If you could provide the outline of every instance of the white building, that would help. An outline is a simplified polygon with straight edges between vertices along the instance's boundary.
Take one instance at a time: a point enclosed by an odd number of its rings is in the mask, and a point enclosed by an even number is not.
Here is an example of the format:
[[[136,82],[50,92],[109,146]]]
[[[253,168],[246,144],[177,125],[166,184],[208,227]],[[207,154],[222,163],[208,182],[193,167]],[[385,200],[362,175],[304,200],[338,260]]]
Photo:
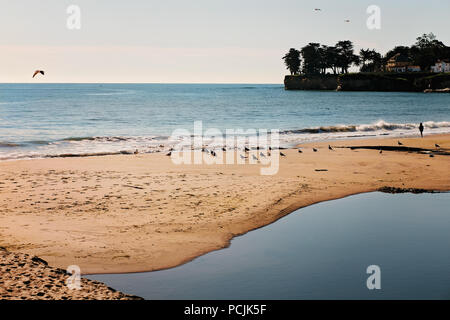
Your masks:
[[[440,60],[433,66],[431,66],[431,71],[437,73],[439,73],[450,72],[450,61],[448,60]]]

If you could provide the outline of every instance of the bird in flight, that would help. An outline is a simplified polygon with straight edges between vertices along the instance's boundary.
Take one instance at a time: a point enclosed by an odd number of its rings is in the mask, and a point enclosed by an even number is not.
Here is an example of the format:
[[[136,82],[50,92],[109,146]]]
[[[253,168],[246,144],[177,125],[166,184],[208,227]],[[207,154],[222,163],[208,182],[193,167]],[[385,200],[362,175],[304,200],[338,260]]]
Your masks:
[[[41,73],[40,74],[44,75],[45,74],[44,71],[40,70],[36,70],[33,75],[33,79],[37,74]]]
[[[349,23],[350,21],[351,20],[347,19],[343,21]]]
[[[321,11],[321,9],[319,8],[315,8],[314,11]]]

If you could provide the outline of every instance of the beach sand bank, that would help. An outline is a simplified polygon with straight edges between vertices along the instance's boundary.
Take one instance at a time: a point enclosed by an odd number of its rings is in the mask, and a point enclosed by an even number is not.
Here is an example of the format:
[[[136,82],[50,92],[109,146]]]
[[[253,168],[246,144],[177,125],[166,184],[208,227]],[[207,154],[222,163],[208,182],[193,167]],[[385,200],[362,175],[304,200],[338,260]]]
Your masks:
[[[79,289],[70,289],[66,284],[71,276],[65,270],[53,267],[47,265],[46,261],[36,257],[21,253],[13,253],[0,248],[0,299],[5,300],[139,300],[142,298],[122,293],[111,288],[100,282],[82,278],[80,280]]]
[[[274,176],[260,176],[260,165],[175,165],[165,154],[147,154],[94,157],[23,160],[0,163],[0,244],[10,251],[39,256],[55,267],[65,269],[70,265],[79,265],[83,274],[139,272],[174,267],[210,251],[226,247],[233,237],[270,223],[299,208],[319,202],[377,190],[382,187],[431,189],[445,191],[450,190],[450,156],[436,155],[432,158],[427,154],[387,151],[341,148],[337,146],[397,146],[397,139],[367,139],[326,142],[303,145],[303,154],[294,149],[282,151],[288,156],[280,158],[280,171]],[[450,135],[436,135],[423,138],[406,138],[401,140],[405,146],[435,149],[434,143],[440,144],[442,150],[450,151]],[[334,147],[333,151],[328,150],[329,143]],[[319,152],[312,152],[313,145]]]

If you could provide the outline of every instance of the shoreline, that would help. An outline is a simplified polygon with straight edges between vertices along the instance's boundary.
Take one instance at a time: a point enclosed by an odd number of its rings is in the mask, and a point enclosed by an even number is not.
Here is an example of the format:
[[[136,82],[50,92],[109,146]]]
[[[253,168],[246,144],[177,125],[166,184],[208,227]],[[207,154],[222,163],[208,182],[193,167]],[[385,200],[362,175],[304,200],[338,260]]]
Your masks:
[[[58,267],[79,264],[83,274],[128,273],[162,270],[184,264],[203,254],[228,247],[231,239],[274,222],[299,208],[360,193],[376,191],[380,187],[417,188],[450,191],[448,174],[450,167],[449,159],[439,155],[431,159],[427,155],[385,151],[382,156],[373,150],[338,150],[328,152],[328,141],[301,145],[306,151],[301,155],[294,149],[286,150],[287,158],[281,160],[280,173],[269,178],[259,175],[259,165],[174,166],[166,156],[155,154],[109,156],[78,159],[44,159],[22,160],[0,163],[3,181],[1,192],[5,190],[5,184],[12,189],[0,195],[0,202],[8,203],[8,210],[0,210],[0,244],[14,251],[36,254]],[[424,144],[429,147],[437,141],[444,148],[450,148],[450,134],[414,138],[404,138],[405,144],[419,147]],[[341,146],[377,144],[395,145],[396,139],[337,140]],[[12,200],[19,192],[14,185],[39,188],[39,195],[25,195],[25,199]],[[112,183],[131,176],[129,185],[142,185],[142,181],[149,181],[142,190]],[[63,201],[62,191],[79,193],[77,197]],[[136,200],[149,200],[151,207],[136,206]],[[89,206],[74,215],[73,209],[81,206]],[[313,146],[319,148],[318,154],[306,149]],[[328,172],[315,172],[314,168],[328,168]],[[47,210],[34,209],[47,202]],[[102,196],[115,201],[108,205]],[[80,202],[87,199],[97,206]],[[65,217],[58,216],[53,211],[61,211]],[[418,175],[413,178],[406,168]],[[112,194],[110,187],[121,194]],[[98,178],[90,182],[93,173]],[[38,200],[48,196],[48,201]],[[58,243],[66,243],[63,249]],[[385,170],[391,171],[386,177]],[[320,157],[322,152],[328,157]],[[50,204],[60,204],[54,208]]]

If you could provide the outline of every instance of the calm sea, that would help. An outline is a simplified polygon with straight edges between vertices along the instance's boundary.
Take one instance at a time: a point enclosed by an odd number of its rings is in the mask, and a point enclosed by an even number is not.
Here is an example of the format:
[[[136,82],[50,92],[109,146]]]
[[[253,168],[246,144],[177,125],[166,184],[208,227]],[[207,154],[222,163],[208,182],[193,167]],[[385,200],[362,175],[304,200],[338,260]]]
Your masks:
[[[355,92],[285,91],[282,85],[179,84],[0,84],[0,160],[35,157],[44,157],[49,155],[128,151],[154,152],[170,148],[169,137],[175,129],[186,129],[192,132],[194,121],[203,121],[203,128],[231,129],[278,129],[281,133],[281,145],[288,146],[307,141],[347,138],[418,135],[417,124],[424,121],[426,133],[450,132],[450,95],[439,94]]]

